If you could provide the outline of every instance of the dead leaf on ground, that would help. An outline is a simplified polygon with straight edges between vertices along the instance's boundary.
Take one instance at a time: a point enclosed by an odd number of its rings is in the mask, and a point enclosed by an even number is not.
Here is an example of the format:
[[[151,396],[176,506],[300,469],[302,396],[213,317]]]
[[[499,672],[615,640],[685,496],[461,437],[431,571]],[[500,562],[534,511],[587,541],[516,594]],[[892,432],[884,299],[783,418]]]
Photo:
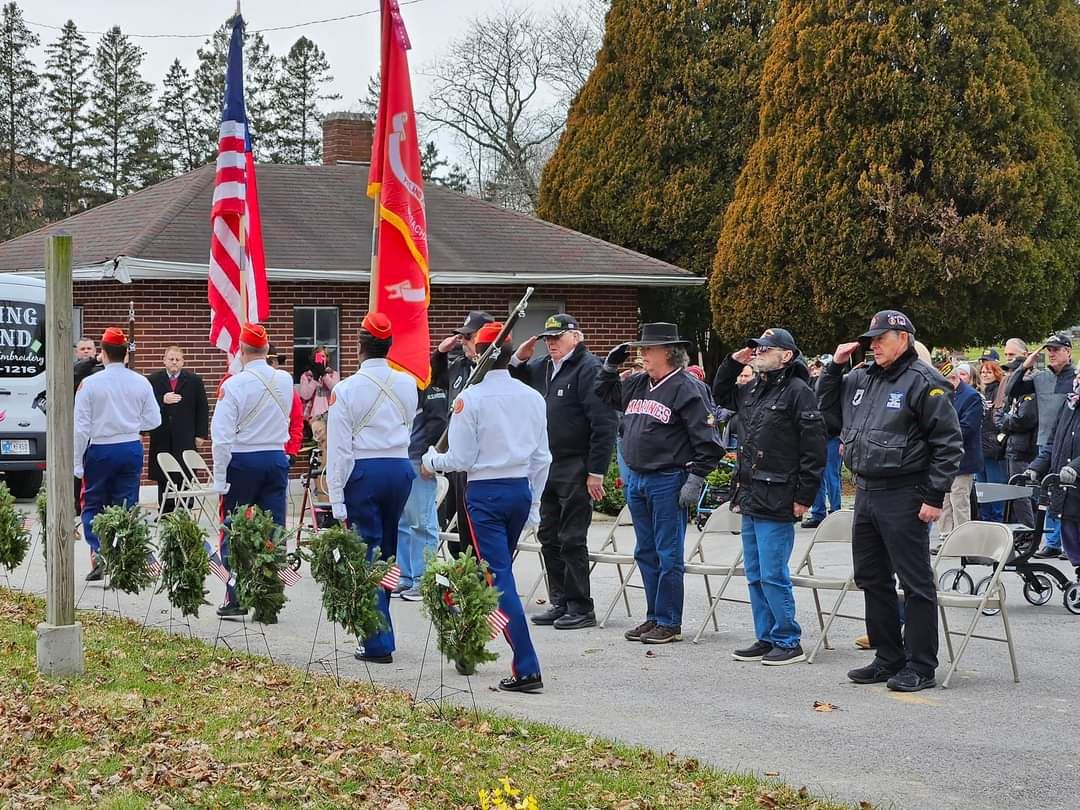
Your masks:
[[[779,807],[780,803],[774,795],[770,793],[760,793],[755,797],[755,801],[758,807],[765,808],[768,810],[772,810]]]
[[[827,713],[828,712],[832,712],[839,709],[839,706],[825,701],[815,700],[813,704],[813,709],[817,712]]]
[[[656,652],[652,650],[648,650],[645,654],[645,657],[653,658],[657,657],[657,656]]]
[[[766,777],[777,777],[781,774],[780,773],[779,771],[768,771],[764,773]]]

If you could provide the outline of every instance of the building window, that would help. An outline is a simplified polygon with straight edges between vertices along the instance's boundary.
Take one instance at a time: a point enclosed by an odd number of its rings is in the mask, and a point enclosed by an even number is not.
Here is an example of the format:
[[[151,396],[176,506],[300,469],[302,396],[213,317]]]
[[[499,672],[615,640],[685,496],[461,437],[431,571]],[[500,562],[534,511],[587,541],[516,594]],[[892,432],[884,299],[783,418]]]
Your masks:
[[[513,331],[513,341],[516,347],[527,338],[538,334],[544,330],[544,322],[552,315],[565,312],[565,301],[530,299],[527,307],[525,316],[519,320]],[[534,357],[546,357],[547,349],[543,340],[536,342]],[[508,310],[517,305],[518,299],[509,303]]]
[[[81,338],[85,336],[83,330],[83,306],[73,306],[72,327],[73,343],[77,343]]]
[[[299,382],[300,377],[311,365],[312,353],[315,347],[321,346],[325,347],[329,356],[329,365],[340,371],[339,362],[339,309],[335,307],[294,307],[293,342],[293,370],[294,382]]]

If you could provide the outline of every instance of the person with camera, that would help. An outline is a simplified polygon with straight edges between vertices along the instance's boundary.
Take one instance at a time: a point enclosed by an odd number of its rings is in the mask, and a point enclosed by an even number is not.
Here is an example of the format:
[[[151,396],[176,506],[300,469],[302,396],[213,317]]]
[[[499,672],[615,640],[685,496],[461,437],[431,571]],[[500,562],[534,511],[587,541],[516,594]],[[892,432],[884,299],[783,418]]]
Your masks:
[[[852,547],[855,582],[864,593],[867,631],[877,654],[872,664],[849,671],[848,678],[858,684],[886,682],[890,690],[912,692],[935,686],[938,643],[936,587],[929,553],[929,524],[941,517],[943,503],[959,468],[964,448],[957,412],[952,404],[952,386],[933,367],[919,360],[914,344],[916,327],[902,311],[886,310],[874,314],[868,330],[856,341],[838,346],[818,385],[819,402],[825,421],[840,425],[844,461],[855,475],[856,492]],[[861,365],[845,375],[845,366],[858,348],[870,348],[874,363]],[[902,630],[894,575],[903,587],[905,624]]]
[[[794,524],[808,512],[819,491],[827,454],[827,436],[807,367],[790,331],[772,327],[724,360],[714,380],[713,395],[717,402],[739,414],[741,430],[731,507],[742,515],[741,540],[756,637],[755,643],[732,653],[737,661],[760,661],[763,665],[778,666],[806,660],[801,645],[801,629],[795,617],[795,603],[788,564],[794,544]],[[754,381],[741,387],[736,380],[745,364],[754,366]]]

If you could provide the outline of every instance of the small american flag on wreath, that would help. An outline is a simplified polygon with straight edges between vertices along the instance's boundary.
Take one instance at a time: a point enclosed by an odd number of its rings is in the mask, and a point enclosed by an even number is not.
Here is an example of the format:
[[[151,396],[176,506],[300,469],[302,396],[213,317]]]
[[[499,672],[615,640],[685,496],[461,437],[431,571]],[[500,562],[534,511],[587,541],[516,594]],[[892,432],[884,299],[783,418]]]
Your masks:
[[[399,566],[395,564],[391,566],[387,572],[380,581],[380,585],[384,590],[393,591],[399,585],[401,573]]]
[[[497,638],[503,632],[510,622],[510,617],[500,607],[494,611],[488,614],[485,618],[492,632],[491,639]]]

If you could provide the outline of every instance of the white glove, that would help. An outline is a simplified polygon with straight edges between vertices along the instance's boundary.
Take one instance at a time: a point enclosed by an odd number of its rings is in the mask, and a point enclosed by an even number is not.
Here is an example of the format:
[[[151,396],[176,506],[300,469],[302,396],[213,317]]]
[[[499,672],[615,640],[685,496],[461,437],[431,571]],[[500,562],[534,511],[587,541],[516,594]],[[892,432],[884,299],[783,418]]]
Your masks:
[[[231,486],[227,481],[215,479],[215,482],[212,488],[213,491],[221,495],[227,494]]]
[[[439,472],[432,462],[432,459],[437,455],[439,455],[435,447],[431,446],[424,454],[421,460],[422,465],[433,472]]]
[[[540,508],[539,503],[534,503],[531,507],[530,512],[525,527],[526,529],[539,527],[540,523]]]
[[[1076,469],[1070,466],[1066,465],[1059,472],[1058,476],[1061,483],[1067,485],[1073,484],[1077,481],[1078,473]]]
[[[74,477],[82,479],[84,476],[84,469],[81,467],[74,467]]]
[[[345,504],[341,503],[334,503],[332,506],[332,517],[336,520],[343,520],[347,518],[347,510]]]

